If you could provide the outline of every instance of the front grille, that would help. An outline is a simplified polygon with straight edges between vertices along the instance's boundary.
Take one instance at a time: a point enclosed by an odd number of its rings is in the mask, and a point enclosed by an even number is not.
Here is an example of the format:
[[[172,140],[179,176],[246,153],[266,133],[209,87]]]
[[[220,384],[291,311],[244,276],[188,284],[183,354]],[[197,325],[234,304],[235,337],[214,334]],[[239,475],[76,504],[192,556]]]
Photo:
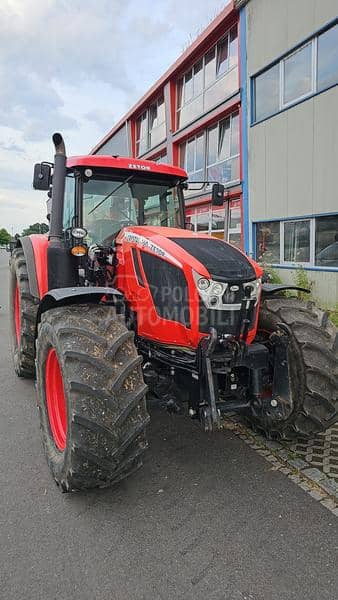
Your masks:
[[[204,304],[202,300],[200,300],[199,313],[199,330],[203,333],[208,333],[211,327],[215,328],[218,334],[227,334],[236,336],[238,334],[240,327],[240,320],[241,310],[218,310],[208,309]]]
[[[141,251],[141,258],[143,267],[157,314],[164,319],[181,323],[190,329],[190,318],[188,288],[186,279],[184,273],[181,269],[162,259],[149,253]]]

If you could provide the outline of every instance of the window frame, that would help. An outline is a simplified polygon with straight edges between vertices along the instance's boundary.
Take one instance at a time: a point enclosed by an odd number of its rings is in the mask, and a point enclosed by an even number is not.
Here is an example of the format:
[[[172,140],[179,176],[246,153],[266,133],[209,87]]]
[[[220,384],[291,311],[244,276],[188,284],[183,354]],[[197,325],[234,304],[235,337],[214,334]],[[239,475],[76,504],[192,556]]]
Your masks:
[[[331,88],[338,85],[338,77],[336,82],[322,88],[318,86],[319,79],[318,75],[318,39],[323,34],[338,26],[338,18],[336,18],[324,27],[314,33],[277,59],[250,77],[251,85],[251,121],[250,125],[253,126],[270,118],[281,112]],[[311,45],[311,90],[288,102],[284,102],[285,92],[284,86],[285,82],[285,64],[287,60],[308,45]],[[259,118],[256,117],[257,111],[257,103],[256,82],[259,77],[275,66],[279,65],[279,88],[278,92],[279,104],[278,110],[271,113],[267,113]]]
[[[316,264],[316,219],[324,219],[327,217],[336,217],[338,221],[338,213],[332,213],[328,214],[320,214],[313,216],[302,216],[284,219],[270,219],[254,222],[254,238],[255,242],[254,255],[256,260],[258,260],[257,253],[257,229],[259,225],[266,223],[275,222],[279,222],[279,262],[267,263],[277,267],[292,268],[303,267],[304,269],[326,271],[338,271],[338,267],[333,267],[321,266]],[[309,262],[297,261],[289,261],[285,260],[284,246],[285,232],[285,223],[296,222],[305,222],[310,221],[310,233],[309,242],[310,246],[309,251]],[[265,263],[263,255],[261,263]]]
[[[280,221],[280,260],[282,265],[292,265],[296,264],[304,267],[309,266],[313,264],[314,254],[314,219],[308,218],[299,218],[297,219],[291,219]],[[291,261],[285,260],[285,223],[296,223],[305,222],[309,222],[310,226],[309,231],[309,261]]]
[[[280,88],[279,92],[279,110],[281,110],[302,101],[302,100],[311,96],[315,93],[317,88],[316,75],[316,63],[317,65],[316,50],[317,45],[315,42],[315,38],[299,47],[292,52],[281,60],[279,66],[280,66],[279,81]],[[305,48],[311,45],[311,90],[303,94],[292,100],[285,102],[285,65],[287,61]]]

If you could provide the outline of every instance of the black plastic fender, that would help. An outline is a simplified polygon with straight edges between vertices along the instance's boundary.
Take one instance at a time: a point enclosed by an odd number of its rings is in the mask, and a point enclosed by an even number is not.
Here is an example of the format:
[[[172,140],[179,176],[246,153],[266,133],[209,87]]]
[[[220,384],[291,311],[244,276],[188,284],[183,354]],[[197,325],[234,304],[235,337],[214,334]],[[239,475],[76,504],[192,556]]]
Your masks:
[[[310,293],[310,290],[308,289],[297,286],[284,284],[277,284],[263,283],[262,286],[262,293],[265,295],[271,295],[277,292],[288,290],[295,290],[300,291],[304,293]]]
[[[108,301],[112,301],[118,308],[117,312],[124,313],[124,296],[119,290],[109,287],[101,287],[79,286],[77,287],[73,287],[61,288],[49,290],[42,299],[40,303],[37,316],[36,333],[37,335],[37,327],[41,319],[41,315],[48,310],[58,307],[76,304],[92,303],[97,304],[105,297]]]

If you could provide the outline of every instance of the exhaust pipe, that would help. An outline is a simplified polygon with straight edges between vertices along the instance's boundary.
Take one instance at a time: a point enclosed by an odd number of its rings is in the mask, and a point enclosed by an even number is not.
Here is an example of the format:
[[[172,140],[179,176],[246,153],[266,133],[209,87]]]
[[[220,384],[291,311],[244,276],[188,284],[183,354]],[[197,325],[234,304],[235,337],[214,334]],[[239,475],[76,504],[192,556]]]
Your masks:
[[[59,133],[54,133],[52,137],[53,143],[55,147],[54,165],[52,185],[52,205],[49,236],[49,246],[56,247],[62,247],[63,218],[64,195],[66,172],[66,161],[65,144],[61,134]]]

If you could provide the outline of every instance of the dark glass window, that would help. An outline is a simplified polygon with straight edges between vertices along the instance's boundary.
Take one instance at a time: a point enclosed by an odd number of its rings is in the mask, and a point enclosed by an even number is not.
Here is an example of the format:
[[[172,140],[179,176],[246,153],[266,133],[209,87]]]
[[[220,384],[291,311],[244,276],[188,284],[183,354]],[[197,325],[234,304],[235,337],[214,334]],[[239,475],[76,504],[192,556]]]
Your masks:
[[[338,267],[338,215],[334,216],[322,217],[316,217],[315,230],[315,263],[317,266],[328,267]]]
[[[280,67],[278,63],[260,75],[255,78],[255,120],[258,121],[278,111],[280,100],[279,96],[280,86],[279,82],[280,78]]]
[[[319,91],[328,87],[338,82],[338,25],[336,25],[318,37],[318,47],[317,70],[317,76],[318,80],[317,87]]]
[[[256,226],[256,256],[258,261],[268,263],[266,264],[280,263],[280,223],[277,221],[268,222],[258,223]]]
[[[310,261],[310,220],[285,221],[284,225],[284,262],[306,263]]]

